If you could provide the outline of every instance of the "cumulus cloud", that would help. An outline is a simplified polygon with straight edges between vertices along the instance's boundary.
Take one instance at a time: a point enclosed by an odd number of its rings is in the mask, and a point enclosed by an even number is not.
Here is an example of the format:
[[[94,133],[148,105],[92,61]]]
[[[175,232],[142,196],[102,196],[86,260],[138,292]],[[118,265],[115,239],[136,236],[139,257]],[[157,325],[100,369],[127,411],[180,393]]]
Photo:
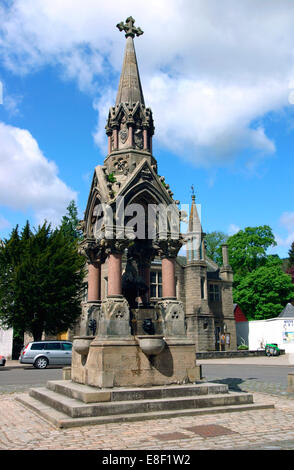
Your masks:
[[[154,112],[157,143],[199,166],[210,167],[230,164],[239,152],[246,149],[249,169],[263,157],[275,153],[275,143],[268,134],[262,118],[270,112],[279,111],[289,104],[289,84],[294,80],[293,63],[294,38],[293,34],[294,4],[292,0],[284,0],[282,5],[275,0],[247,0],[243,3],[232,0],[151,0],[147,3],[134,0],[99,2],[95,0],[13,0],[8,7],[1,6],[0,52],[3,63],[14,73],[29,73],[47,64],[62,66],[62,76],[76,80],[81,90],[94,93],[93,100],[98,116],[94,139],[99,146],[104,146],[103,138],[108,106],[115,104],[107,99],[114,95],[118,82],[118,76],[122,61],[124,38],[115,28],[115,24],[132,14],[146,34],[135,41],[146,103]]]
[[[234,225],[233,223],[229,225],[228,232],[229,236],[231,236],[237,233],[241,230],[241,228],[235,224]]]
[[[60,223],[60,218],[65,212],[69,202],[77,197],[77,193],[67,186],[58,176],[58,170],[56,164],[45,157],[39,147],[38,144],[29,131],[0,123],[0,139],[1,143],[0,152],[0,205],[16,210],[24,211],[29,210],[33,210],[35,215],[36,223],[42,223],[45,219],[54,224]],[[5,220],[0,218],[0,225],[3,229],[5,225]]]
[[[284,237],[280,237],[282,236],[276,234],[275,236],[277,243],[278,246],[283,247],[288,247],[288,249],[294,240],[294,212],[284,212],[280,218],[280,224],[286,231],[286,236]]]

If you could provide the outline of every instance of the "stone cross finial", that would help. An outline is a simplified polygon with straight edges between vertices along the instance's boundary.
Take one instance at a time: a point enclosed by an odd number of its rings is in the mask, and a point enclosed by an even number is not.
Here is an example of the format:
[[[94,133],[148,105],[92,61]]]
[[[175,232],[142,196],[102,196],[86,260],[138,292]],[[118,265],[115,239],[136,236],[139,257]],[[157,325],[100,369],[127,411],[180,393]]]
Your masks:
[[[138,27],[139,28],[134,27],[135,20],[134,20],[131,16],[126,19],[126,23],[124,23],[122,22],[116,25],[119,30],[121,31],[125,31],[125,38],[130,37],[134,38],[135,36],[139,36],[143,34],[143,31]]]
[[[195,192],[194,185],[191,186],[192,195],[192,199],[195,200]]]

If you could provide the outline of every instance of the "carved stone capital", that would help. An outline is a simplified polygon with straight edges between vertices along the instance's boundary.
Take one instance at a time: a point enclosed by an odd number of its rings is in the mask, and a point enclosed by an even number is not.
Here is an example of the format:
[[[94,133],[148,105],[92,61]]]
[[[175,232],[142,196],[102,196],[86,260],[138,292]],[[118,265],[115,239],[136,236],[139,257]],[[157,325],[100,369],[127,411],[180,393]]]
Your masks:
[[[111,254],[122,254],[126,248],[130,245],[131,241],[132,240],[126,239],[103,239],[100,241],[100,245],[102,246],[106,256],[110,255]]]
[[[151,263],[155,257],[157,252],[156,251],[152,244],[148,243],[140,243],[140,241],[138,242],[134,242],[129,246],[128,253],[128,257],[133,259],[137,261],[138,265],[147,267],[151,265]]]
[[[154,242],[153,246],[156,251],[161,258],[176,258],[179,251],[183,245],[184,241],[181,236],[180,238],[174,239],[170,238],[164,239],[158,239]]]
[[[106,256],[104,248],[101,244],[101,242],[96,242],[95,240],[91,239],[84,239],[79,245],[78,250],[81,255],[85,256],[88,264],[101,264],[105,262]]]

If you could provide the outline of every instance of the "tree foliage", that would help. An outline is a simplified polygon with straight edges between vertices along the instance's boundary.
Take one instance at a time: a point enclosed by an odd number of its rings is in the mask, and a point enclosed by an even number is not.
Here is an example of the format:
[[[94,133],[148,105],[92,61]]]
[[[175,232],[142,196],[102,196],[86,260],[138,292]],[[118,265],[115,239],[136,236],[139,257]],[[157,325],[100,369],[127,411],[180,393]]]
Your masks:
[[[227,242],[228,237],[229,236],[224,233],[220,231],[212,231],[214,232],[207,233],[205,237],[206,245],[206,254],[208,257],[219,265],[223,264],[222,263],[222,255],[221,246],[222,244]]]
[[[61,229],[52,230],[50,225],[44,224],[33,232],[28,221],[20,235],[17,227],[13,230],[9,239],[4,241],[3,245],[0,249],[0,319],[5,326],[12,327],[16,330],[32,334],[35,340],[40,339],[43,331],[47,334],[55,334],[65,331],[72,326],[81,313],[80,298],[83,286],[84,274],[84,259],[78,254],[76,246],[68,235]]]
[[[257,268],[249,273],[240,280],[238,287],[234,289],[234,302],[238,303],[246,315],[249,320],[257,320],[273,318],[279,315],[285,306],[294,296],[294,285],[292,284],[290,276],[283,272],[281,266],[281,261],[277,259],[270,259],[265,265]]]
[[[294,242],[292,242],[291,246],[288,253],[289,255],[288,262],[288,266],[286,270],[287,273],[291,276],[292,282],[293,284],[294,282]]]
[[[78,212],[78,210],[74,200],[72,200],[68,206],[67,209],[67,214],[62,217],[60,228],[64,235],[67,239],[71,239],[74,241],[78,241],[82,239],[83,237],[82,232],[77,228],[79,223]]]
[[[272,246],[276,245],[275,238],[271,228],[265,224],[264,226],[252,227],[247,227],[243,230],[242,230],[228,238],[227,245],[228,243],[229,261],[234,273],[235,287],[241,279],[248,274],[267,263],[267,249]]]
[[[249,320],[258,320],[262,319],[273,318],[280,314],[285,305],[294,297],[294,288],[290,276],[284,273],[282,267],[282,260],[276,255],[267,255],[268,248],[276,245],[274,236],[270,227],[266,225],[255,227],[249,227],[228,238],[229,260],[234,272],[234,288],[233,290],[234,302],[238,303]]]

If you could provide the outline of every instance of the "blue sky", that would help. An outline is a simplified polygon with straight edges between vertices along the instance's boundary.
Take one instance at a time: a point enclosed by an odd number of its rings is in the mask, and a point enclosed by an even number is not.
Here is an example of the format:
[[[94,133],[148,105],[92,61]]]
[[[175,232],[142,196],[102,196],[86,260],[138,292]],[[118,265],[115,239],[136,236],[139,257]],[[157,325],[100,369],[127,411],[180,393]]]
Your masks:
[[[81,218],[86,205],[94,167],[104,162],[107,140],[104,129],[109,106],[114,105],[126,40],[114,25],[132,15],[145,33],[135,43],[146,105],[152,107],[155,123],[153,152],[159,163],[159,174],[164,175],[176,198],[183,204],[190,204],[192,183],[196,191],[197,202],[201,205],[202,223],[204,231],[220,230],[231,234],[248,226],[271,225],[279,245],[271,251],[286,257],[294,235],[294,187],[293,183],[294,105],[291,93],[294,88],[294,2],[287,0],[244,0],[240,2],[224,0],[152,0],[148,3],[129,0],[124,2],[89,0],[8,0],[0,5],[0,78],[3,88],[3,102],[0,107],[0,238],[6,237],[17,223],[22,227],[28,218],[33,226],[46,219],[57,224],[71,199],[76,199]]]

